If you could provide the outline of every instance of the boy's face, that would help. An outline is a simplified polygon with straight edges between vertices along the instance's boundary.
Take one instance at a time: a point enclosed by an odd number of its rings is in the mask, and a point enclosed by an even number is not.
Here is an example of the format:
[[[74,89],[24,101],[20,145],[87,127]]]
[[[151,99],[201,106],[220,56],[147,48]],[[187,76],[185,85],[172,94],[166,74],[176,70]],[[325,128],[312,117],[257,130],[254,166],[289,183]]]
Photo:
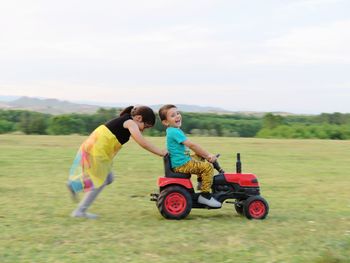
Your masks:
[[[166,116],[166,120],[163,120],[162,122],[165,126],[178,128],[181,127],[182,122],[182,118],[180,113],[177,108],[172,108],[168,110]]]

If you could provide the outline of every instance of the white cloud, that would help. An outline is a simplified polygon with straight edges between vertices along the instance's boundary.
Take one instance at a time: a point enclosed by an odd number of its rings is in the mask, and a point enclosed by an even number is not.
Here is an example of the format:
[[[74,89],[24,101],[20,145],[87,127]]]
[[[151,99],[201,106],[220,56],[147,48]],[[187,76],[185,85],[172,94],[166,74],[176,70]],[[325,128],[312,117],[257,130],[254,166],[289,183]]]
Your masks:
[[[308,108],[321,110],[327,97],[332,98],[335,106],[344,105],[342,97],[349,96],[344,92],[341,99],[330,92],[342,87],[347,88],[350,57],[350,21],[345,13],[347,1],[321,0],[251,1],[189,1],[181,0],[167,1],[159,0],[141,1],[90,0],[82,1],[14,0],[0,2],[0,95],[5,94],[54,97],[61,99],[91,100],[140,103],[151,104],[168,102],[220,106],[235,110],[269,110],[298,109],[302,106],[294,106],[295,102],[287,100],[298,92],[299,100]]]
[[[327,25],[298,28],[293,29],[285,35],[272,39],[266,41],[265,46],[266,53],[252,61],[253,63],[264,64],[290,64],[294,65],[311,64],[321,64],[350,63],[350,36],[349,32],[350,28],[350,20],[345,21],[338,21]]]
[[[313,9],[322,6],[332,5],[337,3],[344,2],[344,0],[294,0],[292,1],[288,1],[290,2],[285,5],[285,9],[299,9],[304,8]]]

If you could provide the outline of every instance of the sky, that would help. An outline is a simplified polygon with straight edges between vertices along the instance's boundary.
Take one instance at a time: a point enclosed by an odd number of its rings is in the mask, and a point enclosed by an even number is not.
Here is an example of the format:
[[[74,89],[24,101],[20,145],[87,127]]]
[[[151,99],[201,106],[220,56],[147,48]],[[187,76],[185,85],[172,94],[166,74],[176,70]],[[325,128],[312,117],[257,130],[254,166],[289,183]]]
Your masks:
[[[326,112],[350,112],[350,1],[346,0],[194,0],[132,0],[128,1],[110,0],[41,0],[13,0],[0,2],[0,95],[25,96],[54,98],[72,101],[90,101],[114,104],[187,104],[218,107],[234,111],[282,111],[294,113],[315,114]]]

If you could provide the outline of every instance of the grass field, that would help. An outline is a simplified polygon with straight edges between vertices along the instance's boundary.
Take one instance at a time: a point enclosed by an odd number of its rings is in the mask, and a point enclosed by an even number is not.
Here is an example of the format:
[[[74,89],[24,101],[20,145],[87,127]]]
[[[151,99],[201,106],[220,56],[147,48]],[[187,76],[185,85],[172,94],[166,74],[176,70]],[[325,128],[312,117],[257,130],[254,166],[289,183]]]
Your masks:
[[[169,221],[160,216],[154,202],[149,202],[149,194],[155,190],[157,178],[163,174],[162,159],[143,150],[131,140],[121,151],[114,161],[114,170],[117,175],[116,181],[105,189],[90,210],[100,215],[99,220],[73,219],[68,216],[75,207],[65,188],[68,171],[77,149],[85,137],[77,136],[42,136],[0,135],[0,262],[184,262],[350,262],[350,141],[244,139],[240,138],[191,138],[213,153],[221,153],[220,162],[225,171],[235,171],[235,152],[241,152],[244,172],[255,173],[259,179],[263,195],[270,204],[270,215],[263,221],[249,220],[236,214],[231,203],[218,210],[192,210],[188,218],[181,221]],[[164,138],[148,138],[158,146],[164,145]]]

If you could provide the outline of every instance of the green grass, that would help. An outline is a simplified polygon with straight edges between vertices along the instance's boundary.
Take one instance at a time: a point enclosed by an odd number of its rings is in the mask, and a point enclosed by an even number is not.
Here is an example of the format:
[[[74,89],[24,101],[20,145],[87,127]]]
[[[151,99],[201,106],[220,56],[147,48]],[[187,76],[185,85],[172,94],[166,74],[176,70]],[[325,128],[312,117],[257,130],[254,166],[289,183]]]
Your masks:
[[[192,210],[188,218],[180,221],[165,220],[159,213],[154,202],[149,202],[149,194],[157,189],[157,178],[163,174],[162,159],[143,150],[131,140],[121,151],[114,161],[114,170],[117,175],[116,181],[105,189],[90,209],[101,216],[98,220],[73,219],[68,216],[75,206],[71,201],[65,187],[68,171],[77,149],[85,137],[77,136],[40,136],[0,135],[0,262],[190,262],[349,262],[350,252],[350,141],[245,139],[239,138],[191,138],[213,153],[221,153],[220,162],[225,171],[235,171],[235,152],[241,152],[244,172],[255,173],[259,179],[263,195],[270,205],[270,214],[264,221],[249,220],[236,214],[231,204],[226,204],[220,210]],[[164,145],[164,138],[148,138],[158,146]]]

